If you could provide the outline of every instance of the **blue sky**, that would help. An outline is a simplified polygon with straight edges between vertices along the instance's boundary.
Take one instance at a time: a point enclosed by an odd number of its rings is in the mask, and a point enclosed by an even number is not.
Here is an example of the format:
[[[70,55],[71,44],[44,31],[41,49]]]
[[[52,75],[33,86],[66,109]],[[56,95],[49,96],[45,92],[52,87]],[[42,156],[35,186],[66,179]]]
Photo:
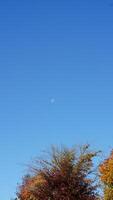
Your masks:
[[[97,0],[93,1],[89,0],[48,0],[10,0],[0,1],[0,159],[0,199],[5,200],[15,196],[17,182],[21,182],[21,176],[25,173],[26,166],[33,157],[40,154],[41,151],[47,149],[52,144],[65,144],[68,146],[89,142],[94,148],[101,149],[106,153],[113,147],[113,53],[113,0]]]

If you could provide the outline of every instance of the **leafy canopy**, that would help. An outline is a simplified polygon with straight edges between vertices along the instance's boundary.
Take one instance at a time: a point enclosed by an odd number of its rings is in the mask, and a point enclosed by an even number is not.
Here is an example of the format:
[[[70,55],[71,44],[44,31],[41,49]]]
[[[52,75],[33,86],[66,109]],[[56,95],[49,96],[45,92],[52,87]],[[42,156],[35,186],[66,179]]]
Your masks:
[[[93,174],[93,158],[97,156],[99,152],[94,152],[89,150],[89,145],[85,145],[76,149],[70,149],[63,147],[65,148],[58,149],[54,147],[52,147],[51,153],[49,159],[46,159],[36,160],[36,165],[31,167],[33,171],[32,175],[26,176],[24,177],[22,183],[19,187],[17,194],[18,199],[21,200],[97,200],[98,196],[96,190],[97,186],[95,182],[95,174]]]

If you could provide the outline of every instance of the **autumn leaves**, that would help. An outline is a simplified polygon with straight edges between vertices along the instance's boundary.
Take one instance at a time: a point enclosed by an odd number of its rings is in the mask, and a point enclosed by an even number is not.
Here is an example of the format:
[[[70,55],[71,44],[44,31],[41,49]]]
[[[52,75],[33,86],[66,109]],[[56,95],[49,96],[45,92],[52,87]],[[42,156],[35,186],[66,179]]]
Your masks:
[[[89,145],[85,145],[78,148],[73,149],[63,148],[62,149],[52,148],[52,150],[49,158],[44,160],[36,160],[36,165],[30,167],[34,170],[30,174],[24,177],[22,183],[19,187],[17,193],[17,198],[20,200],[96,200],[104,198],[106,200],[113,200],[113,151],[109,158],[99,165],[98,169],[98,177],[94,168],[94,164],[93,159],[98,157],[98,152],[91,151]],[[104,197],[101,197],[98,192],[99,185],[97,180],[100,178],[102,185],[103,185]]]
[[[100,178],[103,184],[104,195],[104,199],[107,200],[113,200],[113,151],[111,151],[110,156],[106,159],[104,161],[99,167],[100,174]]]

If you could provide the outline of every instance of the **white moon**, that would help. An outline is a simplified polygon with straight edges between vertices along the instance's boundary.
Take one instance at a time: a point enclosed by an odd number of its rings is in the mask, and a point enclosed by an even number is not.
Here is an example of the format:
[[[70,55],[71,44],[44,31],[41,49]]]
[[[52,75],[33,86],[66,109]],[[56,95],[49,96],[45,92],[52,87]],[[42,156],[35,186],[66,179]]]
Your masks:
[[[53,98],[51,98],[50,101],[51,104],[54,104],[55,103],[55,99]]]

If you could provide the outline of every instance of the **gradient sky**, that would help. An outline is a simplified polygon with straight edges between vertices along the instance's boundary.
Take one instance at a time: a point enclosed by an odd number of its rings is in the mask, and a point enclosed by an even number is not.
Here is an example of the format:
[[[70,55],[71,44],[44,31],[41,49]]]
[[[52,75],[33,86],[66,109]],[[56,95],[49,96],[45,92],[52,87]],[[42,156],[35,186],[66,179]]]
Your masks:
[[[89,142],[94,148],[101,149],[106,153],[113,147],[113,0],[17,0],[1,0],[0,3],[0,200],[7,200],[14,196],[16,190],[17,182],[21,182],[21,176],[25,173],[26,166],[33,157],[40,154],[41,151],[47,149],[52,144],[65,144],[69,146]]]

